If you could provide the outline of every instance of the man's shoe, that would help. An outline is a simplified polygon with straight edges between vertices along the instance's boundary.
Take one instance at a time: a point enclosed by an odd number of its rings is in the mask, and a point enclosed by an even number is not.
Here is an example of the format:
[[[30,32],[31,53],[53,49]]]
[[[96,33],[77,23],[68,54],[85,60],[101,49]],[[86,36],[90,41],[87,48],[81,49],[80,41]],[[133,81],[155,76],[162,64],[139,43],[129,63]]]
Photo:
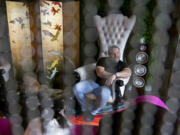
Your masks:
[[[75,117],[79,117],[83,115],[83,112],[80,110],[74,110],[75,114],[74,112]]]
[[[91,112],[87,111],[85,113],[84,111],[83,117],[84,115],[84,120],[87,122],[89,122],[93,120],[94,119],[94,115],[91,114]]]

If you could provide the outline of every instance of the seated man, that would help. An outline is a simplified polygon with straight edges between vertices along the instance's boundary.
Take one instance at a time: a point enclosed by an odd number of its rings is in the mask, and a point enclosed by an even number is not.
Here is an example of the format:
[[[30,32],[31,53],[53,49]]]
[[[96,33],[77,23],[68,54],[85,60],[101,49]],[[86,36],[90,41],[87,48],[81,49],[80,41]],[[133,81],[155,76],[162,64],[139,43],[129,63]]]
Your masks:
[[[131,76],[131,71],[129,68],[125,68],[125,66],[124,62],[120,61],[120,51],[118,47],[117,46],[113,46],[108,49],[109,57],[103,57],[99,59],[96,65],[96,69],[97,81],[95,82],[91,80],[87,80],[81,81],[75,85],[73,89],[74,91],[74,93],[78,101],[81,105],[81,108],[83,112],[86,111],[87,108],[86,108],[84,100],[85,94],[87,94],[92,92],[96,95],[98,104],[95,109],[90,113],[93,115],[94,115],[101,109],[106,106],[111,94],[111,88],[114,81],[118,78],[126,78]],[[115,106],[117,105],[119,100],[117,99],[115,99]],[[119,98],[119,96],[116,96],[116,98]]]

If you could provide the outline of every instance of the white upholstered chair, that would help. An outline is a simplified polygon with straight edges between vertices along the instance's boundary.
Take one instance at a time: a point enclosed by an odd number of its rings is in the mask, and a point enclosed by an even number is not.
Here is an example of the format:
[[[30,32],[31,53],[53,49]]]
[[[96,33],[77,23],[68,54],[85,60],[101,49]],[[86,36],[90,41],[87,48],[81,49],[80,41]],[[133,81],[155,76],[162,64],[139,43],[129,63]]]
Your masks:
[[[124,51],[126,44],[128,38],[135,24],[136,18],[136,16],[132,16],[129,18],[121,14],[112,14],[103,18],[99,16],[98,15],[94,16],[94,19],[98,33],[100,41],[100,47],[99,58],[102,57],[108,56],[108,48],[113,45],[115,45],[119,47],[120,49],[120,60],[122,60],[123,62]],[[95,71],[96,63],[92,63],[78,68],[74,71],[77,72],[79,74],[80,78],[80,80],[86,80],[90,79],[95,81],[96,79]],[[125,85],[128,83],[129,79],[120,79],[124,81],[124,86],[121,87],[121,94],[124,95]],[[113,102],[115,98],[114,91],[112,95],[112,96],[109,100],[109,102]],[[91,97],[93,96],[88,96]]]

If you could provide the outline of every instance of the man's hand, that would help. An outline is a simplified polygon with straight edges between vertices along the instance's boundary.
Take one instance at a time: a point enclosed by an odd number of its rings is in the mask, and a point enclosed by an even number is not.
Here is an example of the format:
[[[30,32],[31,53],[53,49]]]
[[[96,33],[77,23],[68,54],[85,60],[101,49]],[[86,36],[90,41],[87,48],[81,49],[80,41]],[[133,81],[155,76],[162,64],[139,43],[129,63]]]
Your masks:
[[[112,74],[114,75],[112,75],[106,80],[105,84],[108,86],[112,85],[113,81],[116,79],[116,75]]]

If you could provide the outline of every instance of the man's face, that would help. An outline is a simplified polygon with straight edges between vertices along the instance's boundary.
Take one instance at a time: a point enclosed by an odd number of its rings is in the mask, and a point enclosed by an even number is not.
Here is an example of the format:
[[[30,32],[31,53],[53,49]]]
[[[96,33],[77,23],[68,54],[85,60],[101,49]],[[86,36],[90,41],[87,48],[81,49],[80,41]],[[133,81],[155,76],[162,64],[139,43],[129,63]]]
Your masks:
[[[120,50],[117,48],[113,48],[112,52],[111,57],[118,61],[120,60]]]

